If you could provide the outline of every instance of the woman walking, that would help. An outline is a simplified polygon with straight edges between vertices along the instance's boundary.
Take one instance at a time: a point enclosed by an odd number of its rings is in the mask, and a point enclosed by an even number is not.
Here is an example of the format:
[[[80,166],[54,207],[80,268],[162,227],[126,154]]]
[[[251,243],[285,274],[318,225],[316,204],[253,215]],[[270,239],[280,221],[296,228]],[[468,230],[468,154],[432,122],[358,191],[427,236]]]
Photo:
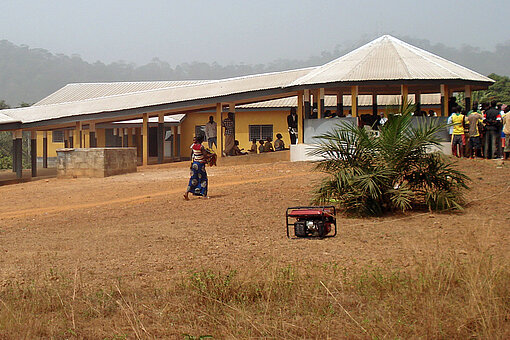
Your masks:
[[[203,140],[203,136],[199,134],[196,138],[192,146],[192,161],[190,177],[189,183],[185,194],[184,195],[184,200],[189,200],[189,192],[196,196],[201,196],[208,199],[207,192],[208,194],[208,183],[207,174],[205,168],[208,158],[211,154],[202,144]]]

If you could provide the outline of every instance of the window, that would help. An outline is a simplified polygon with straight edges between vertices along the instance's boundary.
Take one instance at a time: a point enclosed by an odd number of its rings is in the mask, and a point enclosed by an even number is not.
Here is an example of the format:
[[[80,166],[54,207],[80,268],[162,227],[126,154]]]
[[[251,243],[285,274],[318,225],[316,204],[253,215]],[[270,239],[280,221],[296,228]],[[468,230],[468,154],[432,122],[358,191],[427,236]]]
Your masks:
[[[205,125],[196,125],[195,128],[195,136],[203,135],[201,136],[205,139]]]
[[[52,142],[55,143],[63,143],[64,141],[64,131],[62,130],[54,130],[56,131],[52,131]]]
[[[259,140],[264,140],[268,137],[274,138],[273,137],[273,125],[250,125],[249,128],[249,137],[250,141],[254,139]]]

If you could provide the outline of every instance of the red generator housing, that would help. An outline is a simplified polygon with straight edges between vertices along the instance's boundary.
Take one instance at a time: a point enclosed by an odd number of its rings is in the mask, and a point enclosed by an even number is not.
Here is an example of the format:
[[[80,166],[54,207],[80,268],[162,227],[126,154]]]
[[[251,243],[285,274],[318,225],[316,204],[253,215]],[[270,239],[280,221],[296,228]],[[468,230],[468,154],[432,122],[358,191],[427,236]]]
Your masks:
[[[287,237],[292,238],[318,238],[333,237],[337,235],[336,216],[336,210],[334,206],[303,206],[299,207],[288,207],[286,213],[286,219]],[[294,232],[294,236],[291,236],[290,227],[293,226]]]

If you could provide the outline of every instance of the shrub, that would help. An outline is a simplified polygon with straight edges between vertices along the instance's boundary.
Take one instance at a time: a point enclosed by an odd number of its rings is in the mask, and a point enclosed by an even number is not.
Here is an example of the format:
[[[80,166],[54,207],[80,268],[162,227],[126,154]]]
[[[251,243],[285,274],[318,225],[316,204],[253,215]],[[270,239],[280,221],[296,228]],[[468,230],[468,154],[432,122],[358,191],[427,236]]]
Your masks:
[[[316,169],[330,175],[320,183],[314,198],[314,203],[322,204],[336,202],[349,213],[361,215],[380,215],[386,212],[396,210],[405,211],[414,207],[425,206],[432,210],[461,209],[464,202],[463,190],[467,189],[468,177],[455,169],[440,152],[431,152],[431,148],[439,146],[440,141],[436,133],[446,125],[422,119],[416,127],[411,125],[413,107],[405,102],[401,108],[402,115],[391,115],[388,121],[380,129],[380,136],[375,136],[363,128],[346,124],[338,125],[335,130],[316,137],[320,143],[310,153],[321,158],[316,165]]]

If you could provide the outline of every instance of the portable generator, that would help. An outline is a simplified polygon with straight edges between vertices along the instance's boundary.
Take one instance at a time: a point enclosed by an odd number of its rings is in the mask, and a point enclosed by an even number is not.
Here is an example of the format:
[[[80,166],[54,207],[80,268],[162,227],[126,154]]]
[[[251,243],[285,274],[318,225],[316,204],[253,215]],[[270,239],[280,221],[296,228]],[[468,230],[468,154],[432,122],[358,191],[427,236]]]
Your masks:
[[[336,210],[334,206],[303,206],[299,207],[288,207],[286,213],[287,238],[318,238],[333,237],[337,235],[336,216]],[[294,228],[294,237],[291,236],[290,230],[289,226]]]

